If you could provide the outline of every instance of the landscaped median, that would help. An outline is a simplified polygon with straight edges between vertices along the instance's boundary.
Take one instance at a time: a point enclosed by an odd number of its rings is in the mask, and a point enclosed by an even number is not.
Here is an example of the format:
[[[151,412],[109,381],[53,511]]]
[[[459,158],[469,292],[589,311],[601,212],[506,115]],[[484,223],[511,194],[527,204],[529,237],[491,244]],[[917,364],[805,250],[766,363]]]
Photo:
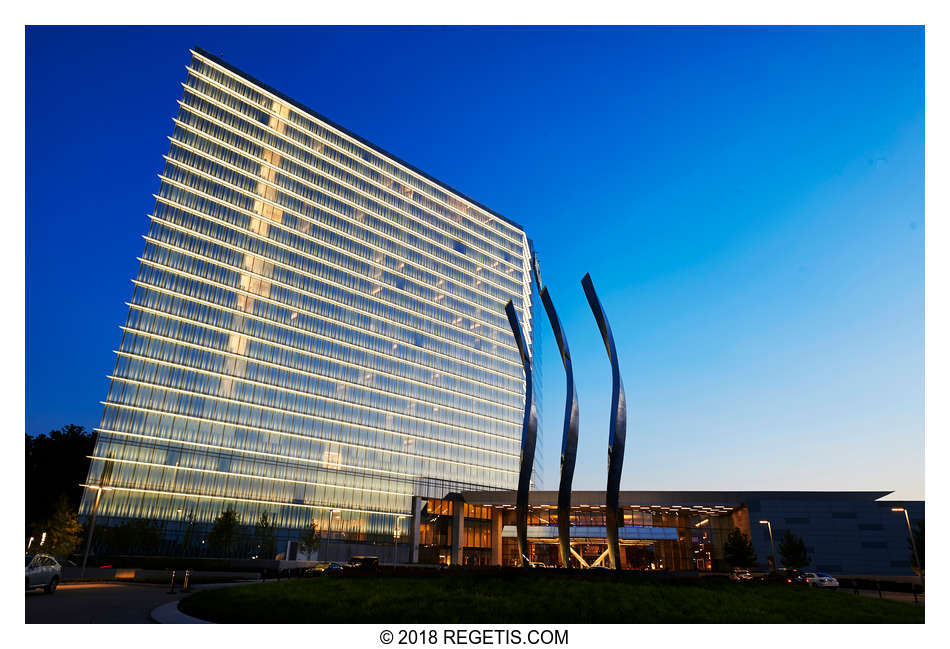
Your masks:
[[[724,579],[659,579],[636,575],[591,574],[536,570],[492,573],[486,572],[445,571],[432,574],[387,574],[313,578],[239,586],[200,592],[181,600],[179,610],[191,616],[222,623],[687,623],[923,623],[924,606],[856,596],[845,592],[828,592],[801,586],[732,583]]]

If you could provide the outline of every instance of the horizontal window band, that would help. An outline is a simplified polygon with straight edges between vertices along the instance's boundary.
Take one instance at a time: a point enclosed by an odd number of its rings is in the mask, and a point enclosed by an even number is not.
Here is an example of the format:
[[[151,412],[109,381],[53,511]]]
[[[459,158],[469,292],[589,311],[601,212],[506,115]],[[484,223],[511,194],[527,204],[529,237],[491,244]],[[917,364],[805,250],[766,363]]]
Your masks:
[[[270,222],[266,217],[239,208],[233,204],[207,193],[198,188],[162,174],[158,175],[162,183],[180,191],[188,193],[233,209],[251,214],[255,218]],[[530,341],[532,331],[530,314],[531,300],[522,295],[522,316],[525,320],[526,335]],[[226,191],[239,194],[239,190],[233,189],[212,176],[203,177],[206,182],[215,183]],[[480,336],[476,336],[469,331],[459,330],[491,343],[506,347],[505,343]],[[202,174],[193,172],[187,165],[180,165],[185,172],[201,180]],[[156,196],[157,201],[165,197]],[[283,211],[292,213],[292,209]]]
[[[337,470],[342,468],[355,473],[372,473],[384,476],[395,476],[399,479],[418,480],[421,476],[404,472],[384,470],[313,459],[282,455],[273,453],[177,439],[108,429],[102,427],[94,429],[96,432],[114,436],[129,437],[174,446],[174,445],[208,449],[242,455],[250,455],[270,459],[274,461],[284,460],[286,464],[311,464]],[[171,417],[209,422],[214,421],[187,415],[182,415],[111,402],[101,402],[104,406],[125,409]],[[215,423],[222,425],[228,425],[233,427],[254,430],[254,427]]]
[[[450,428],[460,428],[451,424],[425,419],[402,413],[343,400],[330,396],[309,393],[271,385],[262,382],[202,369],[117,350],[113,352],[119,356],[141,361],[217,377],[227,380],[258,386],[267,389],[284,391],[349,407],[374,411],[382,414],[435,424]],[[355,424],[317,415],[302,414],[297,411],[275,409],[290,414],[298,414],[324,422],[374,430],[375,432],[399,436],[404,438],[445,445],[481,452],[514,457],[521,457],[517,454],[489,450],[442,440],[418,436],[369,425]],[[462,430],[509,442],[516,442],[513,438],[466,428]],[[251,407],[272,408],[259,404],[237,401],[243,405]],[[330,382],[336,379],[322,377]],[[133,380],[123,376],[121,380]],[[164,389],[172,389],[165,386],[160,386]]]
[[[448,226],[468,235],[471,239],[467,241],[465,236],[458,236],[470,245],[493,246],[505,250],[504,243],[494,242],[489,238],[473,231],[468,227],[434,211],[412,202],[397,194],[393,190],[365,177],[362,173],[344,166],[339,162],[322,155],[314,150],[312,146],[295,139],[276,129],[212,97],[193,85],[182,83],[185,92],[190,94],[237,119],[245,121],[264,132],[312,155],[374,187],[385,193],[390,193],[406,204],[428,212],[435,218],[443,222],[436,225],[431,225],[408,213],[406,209],[387,204],[388,207],[425,226],[433,228],[439,227],[446,230]],[[320,140],[322,145],[330,148],[351,159],[354,154],[343,151],[335,145],[318,136],[306,133],[300,126],[289,122],[279,116],[275,116],[287,126],[302,133],[307,137]],[[213,86],[218,85],[220,90],[239,102],[249,105],[247,99],[236,96],[230,89],[222,88],[215,81],[205,81]],[[496,230],[494,233],[513,246],[523,246],[523,242],[499,235]],[[290,158],[305,166],[312,166],[278,149],[280,155]],[[202,77],[207,80],[205,75],[189,67],[185,68],[197,77]],[[500,262],[515,266],[512,262],[499,258]],[[395,183],[406,184],[398,179],[393,179]],[[192,109],[198,111],[200,107],[192,106]],[[247,137],[256,137],[247,133]],[[483,250],[482,254],[490,254]],[[178,104],[185,104],[183,100]]]
[[[204,107],[179,101],[179,107],[190,115],[206,121],[213,126],[283,160],[287,160],[317,177],[328,180],[342,188],[348,190],[385,209],[397,212],[399,216],[406,216],[403,211],[355,186],[348,181],[297,157],[252,134],[245,132],[203,109]],[[178,127],[199,135],[216,145],[241,156],[250,162],[272,169],[296,183],[352,205],[354,201],[340,196],[340,191],[320,186],[311,180],[266,161],[253,153],[227,142],[195,125],[183,121],[179,116],[173,120]],[[512,255],[518,262],[505,262],[494,253],[480,249],[467,241],[463,244],[473,248],[486,258],[478,261],[499,277],[512,281],[511,275],[501,272],[499,268],[503,262],[514,272],[521,272],[519,268],[527,254],[521,243],[517,252],[505,250],[506,254]],[[256,181],[275,188],[301,200],[308,200],[299,191],[262,178],[259,172],[239,167],[215,157],[215,161]],[[425,233],[399,226],[398,221],[387,217],[377,209],[370,212],[387,223],[397,225],[400,231],[422,239],[445,252],[459,252],[444,243],[440,243]],[[310,150],[305,153],[318,158],[328,166],[344,174],[353,173],[317,152]],[[268,132],[272,137],[286,141],[293,148],[304,149],[302,145],[272,132]],[[429,231],[440,231],[434,225],[426,223],[415,216],[408,216]],[[217,107],[199,96],[200,101],[212,104],[212,109]],[[499,245],[489,244],[497,249],[504,249]],[[450,233],[444,236],[457,240]],[[366,208],[358,207],[362,211],[370,211]],[[483,281],[496,282],[487,278]],[[205,157],[214,154],[204,153]],[[232,115],[234,111],[225,111]],[[426,210],[416,205],[422,211]]]
[[[281,371],[321,379],[341,381],[351,385],[362,386],[351,381],[326,376],[291,366],[287,366],[251,356],[239,354],[150,332],[145,330],[124,326],[119,328],[128,333],[176,345],[240,360],[244,362],[268,366]],[[386,377],[390,380],[404,381],[439,391],[444,394],[458,396],[494,406],[504,405],[464,393],[420,381],[381,371],[367,366],[363,366],[329,357],[322,357],[329,362],[351,368],[361,372],[367,372]],[[442,407],[442,403],[424,402],[434,406]],[[514,406],[503,406],[518,411],[524,409]],[[230,333],[232,331],[209,326],[208,327]],[[291,352],[297,352],[295,348],[287,346]],[[249,339],[260,340],[252,336],[244,336]],[[405,395],[399,394],[399,397],[412,398]]]
[[[290,214],[295,218],[301,219],[325,229],[330,227],[310,217],[305,216],[297,211],[265,198],[250,193],[246,190],[226,181],[196,169],[180,161],[174,161],[173,165],[195,177],[214,184],[223,190],[251,201],[265,203],[278,211]],[[213,195],[198,188],[163,174],[157,175],[164,184],[241,213],[271,223],[276,223],[269,218],[230,202],[226,198]],[[522,313],[526,335],[530,340],[532,328],[530,314],[531,303],[530,294],[530,285],[512,281],[517,287],[514,292],[496,285],[499,290],[513,296],[520,290],[522,301]],[[335,209],[318,205],[316,210],[328,213],[382,237],[384,233],[351,219]],[[395,243],[414,249],[409,245],[400,241],[389,239]],[[157,201],[170,200],[160,195],[155,195]],[[459,271],[472,276],[472,272],[459,269]],[[433,261],[438,259],[427,254]],[[418,248],[414,248],[417,252],[421,252]]]
[[[176,182],[171,184],[175,187],[193,194],[203,200],[220,206],[226,210],[267,223],[269,228],[275,228],[332,250],[339,254],[353,257],[357,254],[340,246],[272,219],[183,184]],[[361,238],[349,237],[352,241],[362,247],[368,248],[418,269],[420,273],[427,273],[454,284],[460,288],[482,296],[499,304],[507,303],[507,299],[524,298],[523,286],[520,295],[515,295],[502,288],[510,298],[502,298],[494,296],[479,289],[462,284],[461,280],[454,278],[404,257],[402,252],[386,249]],[[152,194],[158,202],[233,230],[258,237],[256,233],[164,196]],[[281,212],[291,213],[297,220],[304,220],[329,234],[344,238],[343,234],[335,230],[331,224],[299,216],[292,211],[281,208]],[[315,259],[319,257],[298,251],[292,247],[270,238],[262,238],[262,240]],[[366,258],[359,257],[363,262],[396,274],[395,270]],[[407,251],[418,254],[418,250],[414,249],[399,241],[385,239],[394,245],[406,248]],[[455,298],[481,308],[488,308],[466,298],[453,294]],[[373,230],[368,226],[360,226],[369,233],[384,238],[382,234]],[[420,282],[408,275],[402,274],[407,280]],[[427,257],[433,263],[444,263],[437,259]],[[440,289],[438,285],[424,284],[435,289]],[[159,218],[150,214],[149,218]]]
[[[205,64],[215,68],[222,74],[250,87],[263,96],[271,96],[271,102],[275,101],[293,111],[304,120],[332,132],[361,151],[367,151],[377,158],[384,158],[380,154],[328,124],[319,121],[286,101],[256,86],[249,80],[241,77],[192,51]],[[436,188],[432,186],[431,181],[392,160],[385,161],[395,168],[401,168],[406,175],[414,177],[430,191],[421,191],[429,199],[440,204],[466,218],[475,221],[474,217],[448,204],[430,193],[434,190],[449,195],[444,188]],[[503,230],[492,230],[512,242],[518,244],[517,237],[509,234],[505,230],[509,230],[523,234],[523,231],[516,228],[494,215],[487,212],[460,196],[452,196],[456,200],[468,204],[469,209],[476,210],[479,215],[492,220],[499,224]],[[249,105],[251,100],[242,96],[233,89],[186,65],[187,70],[211,85]],[[324,144],[338,151],[344,155],[351,156],[356,154],[331,142],[313,130],[307,129],[308,135],[321,140]],[[270,106],[254,106],[296,128],[304,128],[299,124],[293,122],[277,113]],[[378,173],[400,183],[406,183],[396,176],[374,165],[373,169]]]
[[[351,310],[367,318],[384,321],[396,327],[432,338],[439,342],[454,345],[463,349],[470,349],[500,361],[505,361],[502,357],[459,343],[419,329],[414,329],[398,321],[379,316],[371,317],[369,312],[341,303],[330,297],[310,292],[275,279],[266,279],[265,275],[231,265],[209,256],[145,235],[144,240],[153,245],[193,259],[198,262],[216,266],[227,272],[243,277],[247,276],[270,284],[274,284],[303,297],[334,304],[338,307]],[[247,293],[247,289],[237,287],[173,266],[159,262],[152,258],[137,257],[139,262],[175,274],[195,278],[225,286],[231,286],[231,290]],[[275,302],[286,308],[290,306],[272,297],[251,292],[252,298]],[[317,312],[296,308],[298,312],[313,316]],[[326,285],[341,288],[336,283],[327,281]],[[379,302],[384,307],[388,305],[384,302]],[[213,245],[219,245],[213,241],[208,241]],[[360,294],[350,292],[354,297]]]
[[[256,194],[252,194],[247,190],[216,176],[205,172],[183,161],[165,156],[167,162],[185,173],[197,178],[216,185],[227,191],[252,201],[269,204],[272,208],[298,216],[298,212]],[[201,196],[211,196],[194,186],[173,178],[164,173],[157,175],[161,181],[181,190],[191,192]],[[255,214],[256,218],[270,221],[265,216]],[[526,321],[530,321],[526,310],[523,315]],[[525,287],[521,284],[520,288],[524,297]],[[501,330],[503,329],[496,325],[486,325]],[[505,346],[502,341],[492,341]],[[317,209],[323,209],[318,205],[314,204]],[[530,298],[526,303],[530,306]],[[526,302],[523,298],[523,307]],[[525,305],[525,309],[530,307]],[[530,325],[528,331],[531,332]]]
[[[471,329],[466,330],[456,325],[436,320],[432,320],[442,326],[485,341],[503,348],[515,350],[515,347],[504,342],[500,339],[492,339],[472,332],[480,326],[490,327],[502,334],[505,330],[499,326],[477,323]],[[193,187],[162,174],[159,177],[163,182],[176,187],[184,191],[199,193],[201,191]],[[331,280],[321,278],[320,281],[330,285],[334,285],[355,295],[365,295],[354,290],[348,287],[344,287]],[[404,306],[395,307],[391,304],[385,303],[371,296],[366,296],[366,299],[378,302],[396,310],[402,310],[415,316]],[[271,278],[267,278],[258,274],[246,271],[248,274],[252,274],[267,281],[290,287],[282,282]],[[193,171],[185,165],[183,165],[187,172],[196,175],[202,175]],[[243,254],[257,256],[261,256],[239,248]],[[221,182],[213,177],[209,177],[210,182],[220,183]],[[215,259],[215,262],[225,266],[226,264]],[[293,290],[304,293],[301,289],[291,288]],[[438,307],[449,311],[445,306]],[[470,316],[464,316],[470,319],[475,319]],[[213,242],[218,243],[218,240],[212,239]],[[406,328],[415,329],[406,325]],[[358,311],[355,307],[349,307]],[[222,247],[229,247],[227,244]],[[294,271],[299,273],[302,271]]]
[[[392,492],[381,490],[350,486],[311,482],[282,478],[249,474],[245,474],[192,467],[186,467],[134,460],[122,459],[90,455],[86,457],[95,460],[155,468],[172,471],[185,471],[227,476],[242,479],[270,481],[344,490],[405,497],[412,496],[412,492]]]
[[[298,333],[339,345],[352,344],[326,335],[283,323],[252,313],[248,313],[207,300],[138,280],[132,280],[133,285],[147,291],[152,291],[252,320],[286,331]],[[261,338],[237,331],[203,323],[139,304],[126,302],[129,307],[182,321],[192,322],[201,326],[258,340],[263,340],[273,345],[315,357],[322,357],[320,355],[285,344]],[[524,383],[523,377],[510,376],[431,350],[425,350],[400,342],[393,342],[394,347],[402,346],[411,347],[431,356],[470,367],[478,371],[492,374],[510,381]],[[362,345],[351,345],[355,348],[377,356],[390,359],[395,362],[440,372],[445,370],[388,354]],[[522,397],[522,393],[495,386],[480,380],[449,372],[445,372],[449,375],[474,382]],[[364,330],[344,324],[336,323],[321,317],[320,319],[340,327],[347,326],[353,331],[360,332]],[[393,341],[390,337],[374,334],[370,334],[381,339]],[[289,311],[291,307],[283,307]]]
[[[355,295],[360,295],[367,299],[392,307],[392,305],[371,294],[310,272],[214,237],[204,234],[153,215],[148,215],[151,220],[165,227],[206,242],[232,250],[246,257],[250,257],[288,270],[292,272],[339,288]],[[332,262],[276,244],[272,240],[264,239],[254,235],[247,235],[278,248],[282,248],[302,257],[309,257],[318,263],[341,271],[359,279],[359,273],[352,269],[346,269]],[[386,284],[387,289],[423,303],[451,313],[447,306]],[[149,235],[143,235],[145,239],[159,245],[175,248],[206,259],[214,259],[163,241]],[[473,316],[465,314],[468,319],[476,321],[478,326],[493,329],[501,333],[507,331],[502,327]],[[423,316],[441,325],[471,335],[471,331],[445,321]],[[222,261],[216,262],[227,268],[237,268]],[[493,340],[492,343],[504,346],[502,342]],[[406,306],[398,306],[398,310],[407,310]],[[385,286],[382,282],[376,282],[379,287]],[[286,285],[276,280],[268,279],[273,282]],[[485,307],[476,307],[485,311]],[[263,278],[263,275],[255,275]]]
[[[452,255],[463,255],[451,246],[437,241],[424,231],[415,231],[400,225],[395,218],[388,218],[382,213],[383,209],[388,209],[407,219],[411,219],[423,226],[426,230],[433,231],[433,227],[420,223],[417,218],[406,215],[377,199],[372,198],[355,188],[333,178],[286,152],[280,152],[279,156],[312,171],[314,175],[325,179],[335,184],[337,188],[321,188],[290,174],[284,169],[279,173],[301,184],[313,186],[319,192],[332,199],[348,205],[357,210],[370,213],[408,235],[425,241],[432,246]],[[513,282],[512,276],[519,275],[524,278],[526,263],[520,268],[515,264],[505,261],[494,255],[487,253],[469,243],[466,249],[479,255],[469,262],[481,264],[486,268],[492,268],[492,272]],[[263,141],[252,135],[230,125],[199,107],[178,100],[179,107],[191,115],[207,121],[217,127],[254,142],[260,146],[270,149]],[[260,184],[271,186],[296,200],[313,205],[318,206],[314,201],[303,196],[300,192],[264,181],[245,170],[242,174]],[[364,206],[343,195],[347,190],[371,203],[375,203],[378,207]],[[511,272],[508,276],[491,267],[494,262],[505,265]],[[185,125],[179,117],[173,120],[176,125]]]
[[[234,206],[229,210],[266,223],[268,227],[280,230],[300,239],[311,242],[318,246],[329,249],[338,254],[401,278],[428,290],[437,291],[443,290],[447,295],[458,301],[479,309],[488,310],[488,306],[471,300],[458,294],[380,263],[371,258],[359,257],[356,253],[283,224],[272,219]],[[352,271],[336,263],[296,248],[277,239],[269,237],[203,212],[177,204],[175,208],[196,218],[204,219],[218,226],[270,245],[342,270]],[[506,300],[481,292],[476,289],[462,285],[459,281],[444,276],[399,257],[397,253],[385,250],[354,238],[362,247],[371,248],[403,264],[419,268],[420,272],[451,282],[459,291],[469,291],[497,304],[507,304]],[[149,213],[149,218],[161,220],[165,223],[171,222]],[[320,226],[326,230],[330,230],[330,226]],[[175,203],[166,199],[163,203]],[[335,233],[342,238],[343,234]]]
[[[199,282],[281,308],[293,312],[304,314],[314,319],[323,321],[338,326],[346,326],[355,331],[360,331],[377,338],[387,340],[397,345],[410,346],[431,353],[445,357],[455,362],[462,363],[483,371],[491,371],[506,378],[515,379],[517,374],[506,375],[500,371],[457,358],[416,345],[412,342],[400,340],[388,335],[368,329],[346,321],[335,320],[319,313],[293,305],[184,270],[142,257],[136,257],[142,266],[146,266],[193,281]],[[429,333],[412,329],[396,321],[388,320],[382,316],[369,315],[328,298],[316,298],[298,289],[289,289],[280,282],[270,281],[269,283],[278,285],[289,291],[313,300],[318,299],[339,309],[352,311],[370,320],[383,321],[395,327],[440,340]],[[519,365],[496,356],[451,341],[439,340],[465,350],[478,353],[488,358],[508,365],[516,372]],[[245,275],[232,267],[232,273]],[[194,257],[203,257],[194,253],[184,252]],[[243,312],[244,316],[253,316],[252,312]],[[297,327],[281,325],[286,328],[301,329]],[[132,280],[133,283],[145,283],[140,280]]]
[[[126,302],[130,309],[144,312],[159,317],[218,332],[224,335],[242,337],[261,345],[266,345],[311,358],[318,361],[323,360],[344,365],[362,370],[370,371],[417,383],[424,386],[431,386],[433,384],[372,369],[368,366],[360,366],[329,355],[311,351],[230,329],[137,304]],[[226,352],[165,336],[141,329],[120,326],[120,329],[127,330],[154,338],[165,339],[170,342],[199,347],[224,354],[232,354],[232,352]],[[383,353],[366,351],[365,353],[381,358],[389,359],[395,364],[410,365],[438,373],[443,371],[410,361],[401,361],[397,358],[388,356]],[[446,375],[490,388],[523,399],[523,394],[450,373]],[[345,342],[321,336],[320,340],[325,340],[340,347],[345,347]],[[266,363],[270,362],[248,356],[234,355],[240,358],[255,362]],[[477,397],[444,388],[447,393],[457,394],[477,399]],[[310,374],[310,372],[287,366],[288,371]],[[146,286],[142,285],[144,290],[155,290]],[[263,323],[267,321],[255,317]],[[360,351],[366,349],[359,346]]]
[[[475,469],[518,473],[503,469],[442,458],[432,457],[356,443],[299,434],[231,422],[194,417],[198,419],[203,419],[211,424],[227,425],[270,434],[296,438],[318,443],[330,443],[371,452],[382,453],[424,461],[437,461]],[[313,415],[244,402],[238,400],[180,389],[118,376],[107,376],[111,380],[136,385],[154,390],[161,390],[183,394],[198,398],[233,404],[239,406],[275,412],[282,415],[317,421],[325,421]],[[467,450],[489,454],[496,454],[492,452],[471,447],[461,447]],[[131,405],[110,401],[104,403],[112,406]],[[341,425],[347,422],[326,419],[328,423]],[[176,416],[173,412],[153,410],[153,412]],[[369,427],[350,423],[350,427],[371,429]],[[386,431],[397,437],[406,435],[398,433]]]
[[[393,516],[407,516],[402,512],[391,512],[350,508],[343,506],[299,504],[246,498],[234,496],[217,496],[202,494],[193,494],[177,492],[107,485],[101,487],[116,491],[142,493],[187,498],[201,499],[274,505],[284,507],[294,507],[308,509],[315,509],[332,511],[336,510],[349,512]],[[101,486],[96,484],[83,483],[78,486],[86,488]]]
[[[506,287],[494,280],[476,275],[479,271],[466,269],[450,257],[440,257],[434,251],[450,252],[447,248],[434,246],[432,250],[427,250],[393,235],[385,230],[360,221],[333,206],[317,203],[312,200],[296,199],[294,193],[283,188],[277,188],[291,198],[312,206],[316,211],[325,213],[376,235],[395,245],[404,247],[429,260],[452,268],[465,275],[493,287],[504,294],[512,294],[519,290],[524,294],[526,273],[522,273],[520,281],[492,270],[497,275],[514,286],[510,288]],[[300,220],[326,229],[332,227],[295,209],[236,186],[213,176],[204,176],[213,180],[241,195],[267,205],[278,211],[288,213]],[[404,233],[413,238],[428,242],[425,238],[400,228],[385,218],[350,202],[335,196],[318,187],[313,188],[333,201],[338,201],[361,213],[377,219],[384,225]],[[234,148],[213,135],[177,118],[173,120],[177,128],[184,130],[224,148]],[[233,209],[264,219],[268,218],[235,205],[228,203]],[[231,130],[224,126],[218,126],[238,137],[251,141],[250,136]],[[491,268],[491,264],[468,260],[473,266],[485,269]],[[213,122],[216,120],[203,114],[194,113],[198,118]],[[211,157],[215,163],[235,169],[240,169]],[[495,298],[476,287],[470,285],[470,290]],[[234,171],[250,179],[252,174],[245,170]],[[365,239],[355,239],[366,245],[378,248],[375,244],[367,243]],[[169,138],[172,143],[181,142],[173,136]],[[221,202],[216,196],[209,199]],[[209,160],[210,153],[202,156]],[[281,170],[282,174],[287,175],[286,171]],[[255,182],[263,183],[255,178]],[[251,154],[243,153],[246,157]]]

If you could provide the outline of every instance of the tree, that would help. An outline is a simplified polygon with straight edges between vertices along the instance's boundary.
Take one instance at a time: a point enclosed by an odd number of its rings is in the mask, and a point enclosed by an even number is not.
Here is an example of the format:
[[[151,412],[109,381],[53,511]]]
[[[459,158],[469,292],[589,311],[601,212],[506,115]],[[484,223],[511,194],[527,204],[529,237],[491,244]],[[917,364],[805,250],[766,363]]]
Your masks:
[[[755,566],[757,562],[757,557],[753,545],[749,536],[736,527],[728,536],[724,546],[724,550],[726,562],[732,567],[737,568],[750,568]]]
[[[181,545],[181,551],[184,556],[189,556],[193,549],[196,533],[196,524],[194,512],[192,511],[187,515],[186,519],[187,521],[184,534]]]
[[[120,554],[151,554],[158,551],[162,542],[161,531],[161,526],[157,521],[146,519],[137,518],[126,520],[116,526],[105,529],[103,533],[104,541],[110,552]]]
[[[25,521],[28,532],[35,531],[40,524],[46,522],[52,515],[60,496],[65,496],[73,511],[78,511],[84,488],[79,485],[86,481],[89,464],[88,456],[94,453],[94,435],[81,426],[69,425],[37,436],[25,435]]]
[[[299,540],[301,550],[309,555],[311,553],[317,551],[321,538],[321,532],[315,520],[311,520],[311,522],[303,535]]]
[[[259,519],[255,526],[255,534],[258,545],[260,558],[272,559],[275,555],[275,532],[273,523],[269,518],[267,512],[261,514]]]
[[[46,538],[41,550],[62,559],[67,557],[82,543],[83,527],[79,522],[76,511],[65,495],[61,495],[56,501],[50,517],[40,526],[46,533]]]
[[[214,520],[209,536],[209,543],[211,547],[222,552],[226,556],[231,556],[238,527],[238,519],[237,512],[229,506]]]
[[[810,564],[811,558],[808,553],[804,540],[794,534],[790,530],[786,530],[780,540],[778,549],[784,566],[791,568],[802,568]]]
[[[910,551],[910,558],[911,566],[917,574],[921,574],[925,567],[924,542],[925,537],[924,526],[924,521],[921,520],[916,523],[913,533],[921,565],[919,567],[913,552],[913,547],[909,538],[907,539],[908,548]]]

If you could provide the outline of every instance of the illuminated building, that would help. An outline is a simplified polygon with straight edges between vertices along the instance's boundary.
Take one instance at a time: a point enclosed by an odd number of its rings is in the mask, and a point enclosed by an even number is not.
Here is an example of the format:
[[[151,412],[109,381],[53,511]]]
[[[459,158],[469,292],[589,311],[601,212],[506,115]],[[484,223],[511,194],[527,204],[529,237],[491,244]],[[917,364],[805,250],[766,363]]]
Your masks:
[[[189,67],[125,324],[86,484],[111,486],[98,507],[99,524],[114,525],[134,518],[155,521],[176,551],[193,552],[223,509],[233,508],[245,533],[266,513],[279,531],[277,548],[314,522],[324,538],[351,546],[407,537],[413,496],[439,497],[448,492],[513,488],[517,480],[525,380],[503,307],[512,299],[522,321],[528,346],[534,347],[531,246],[524,229],[202,50],[195,50]],[[94,489],[87,489],[80,514],[90,515]]]
[[[620,569],[652,571],[728,571],[724,548],[727,535],[736,528],[749,537],[756,553],[758,569],[764,570],[771,551],[768,530],[759,521],[768,519],[774,531],[776,548],[785,529],[802,538],[812,559],[808,569],[840,575],[913,575],[905,516],[891,510],[896,507],[906,508],[915,525],[924,519],[924,502],[880,500],[890,492],[846,491],[620,491],[618,498],[622,521],[618,521]],[[464,492],[417,504],[419,532],[410,552],[422,563],[519,566],[516,532],[516,491],[512,491]],[[609,565],[605,491],[573,491],[570,513],[570,544],[573,568]],[[558,540],[558,491],[532,491],[530,499],[527,531],[530,561],[560,567]]]

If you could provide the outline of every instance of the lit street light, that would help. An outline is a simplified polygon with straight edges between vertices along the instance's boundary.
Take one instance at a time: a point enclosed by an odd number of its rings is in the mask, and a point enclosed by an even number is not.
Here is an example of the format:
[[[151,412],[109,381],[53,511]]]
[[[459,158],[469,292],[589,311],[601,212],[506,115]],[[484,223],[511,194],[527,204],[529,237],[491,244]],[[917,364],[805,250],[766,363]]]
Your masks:
[[[905,508],[898,507],[896,508],[891,508],[891,512],[904,513],[915,561],[918,569],[922,588],[924,587],[924,570],[920,560],[916,544],[916,542],[909,517],[909,514]]]
[[[396,556],[396,547],[397,541],[400,536],[401,529],[400,531],[399,521],[400,521],[408,516],[402,515],[396,517],[394,528],[394,532],[393,539],[394,537],[393,548],[393,567],[395,567],[397,563]]]
[[[769,520],[760,520],[759,524],[767,525],[770,539],[771,554],[770,559],[771,567],[770,565],[770,570],[775,570],[776,564],[774,541],[771,525]]]
[[[95,525],[98,507],[101,497],[102,491],[111,491],[112,487],[104,487],[96,485],[87,485],[87,488],[96,489],[96,495],[93,507],[91,518],[89,531],[87,539],[87,544],[84,555],[82,565],[80,579],[84,578],[89,553]],[[45,541],[45,532],[44,539]]]

